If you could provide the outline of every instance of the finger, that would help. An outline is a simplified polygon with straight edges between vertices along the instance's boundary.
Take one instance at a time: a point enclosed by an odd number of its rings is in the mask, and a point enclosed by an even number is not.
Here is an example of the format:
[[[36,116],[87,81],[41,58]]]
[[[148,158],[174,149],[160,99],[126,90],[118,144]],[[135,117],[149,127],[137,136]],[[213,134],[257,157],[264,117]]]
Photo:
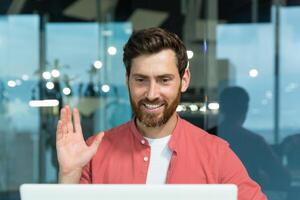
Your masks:
[[[98,147],[100,144],[105,134],[103,133],[105,132],[102,132],[98,134],[95,138],[91,146],[92,149],[96,151],[98,148]]]
[[[62,122],[62,134],[63,138],[66,138],[68,134],[68,130],[66,122],[64,125]]]
[[[66,105],[62,111],[62,115],[63,129],[64,133],[63,131],[64,134],[68,134],[68,126],[69,122],[68,111],[68,106],[67,107]]]
[[[65,107],[61,109],[61,120],[60,120],[62,124],[62,131],[63,137],[66,133],[67,135],[67,129],[65,129],[65,127],[67,124],[68,123],[67,118],[67,111]]]
[[[66,109],[64,108],[62,108],[60,114],[60,119],[63,124],[66,123],[66,119],[65,121],[66,117],[65,114],[66,116]]]
[[[70,106],[67,105],[66,108],[67,114],[66,118],[67,122],[67,127],[68,133],[73,133],[74,131],[72,120],[72,116]]]
[[[62,123],[60,119],[57,124],[56,138],[56,142],[57,142],[63,138]]]
[[[69,119],[68,114],[68,107],[67,106],[63,108],[61,112],[61,117],[63,124],[67,125],[67,124],[69,120],[67,119]]]
[[[74,126],[76,134],[77,133],[81,133],[82,135],[82,130],[80,120],[80,116],[79,112],[77,108],[74,108],[73,113]]]

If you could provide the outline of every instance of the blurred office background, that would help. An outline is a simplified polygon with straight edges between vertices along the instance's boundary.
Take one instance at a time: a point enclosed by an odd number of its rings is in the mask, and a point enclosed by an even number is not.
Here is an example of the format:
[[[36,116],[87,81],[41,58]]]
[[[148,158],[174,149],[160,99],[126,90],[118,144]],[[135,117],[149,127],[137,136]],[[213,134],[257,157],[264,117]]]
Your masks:
[[[55,132],[60,108],[66,104],[79,108],[81,114],[84,133],[86,138],[99,131],[108,129],[131,119],[131,110],[125,80],[125,71],[122,61],[122,48],[132,31],[149,27],[161,27],[180,35],[188,49],[189,64],[192,76],[190,88],[182,97],[182,101],[177,110],[182,117],[211,133],[226,139],[247,168],[251,177],[258,182],[270,200],[300,200],[300,107],[298,102],[300,97],[300,36],[300,0],[137,0],[0,0],[0,7],[0,200],[19,200],[18,187],[23,183],[57,183],[57,163],[55,149]]]

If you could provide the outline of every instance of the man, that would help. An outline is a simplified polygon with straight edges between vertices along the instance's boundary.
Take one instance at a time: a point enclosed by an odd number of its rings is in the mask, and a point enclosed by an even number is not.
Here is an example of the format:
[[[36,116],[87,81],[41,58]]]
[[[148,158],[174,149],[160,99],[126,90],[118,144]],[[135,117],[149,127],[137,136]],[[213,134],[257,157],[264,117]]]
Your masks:
[[[73,112],[73,124],[70,107],[67,106],[61,110],[61,117],[57,129],[57,151],[60,170],[59,175],[59,183],[139,183],[156,184],[171,183],[194,184],[221,183],[232,183],[237,185],[239,189],[238,193],[239,199],[250,199],[261,200],[266,199],[259,186],[250,179],[244,167],[225,141],[209,134],[179,117],[176,113],[176,108],[180,100],[181,93],[187,90],[190,79],[190,72],[187,66],[186,48],[178,36],[158,28],[151,28],[136,32],[130,37],[124,48],[123,60],[126,67],[126,77],[132,109],[135,116],[133,120],[127,123],[90,138],[86,144],[82,136],[79,113],[75,108]]]

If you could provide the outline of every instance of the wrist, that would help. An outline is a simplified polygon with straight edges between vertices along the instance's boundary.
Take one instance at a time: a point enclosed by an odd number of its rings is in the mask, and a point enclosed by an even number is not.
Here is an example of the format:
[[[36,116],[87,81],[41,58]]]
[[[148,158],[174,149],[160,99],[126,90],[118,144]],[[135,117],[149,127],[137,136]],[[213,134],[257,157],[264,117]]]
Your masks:
[[[79,183],[82,172],[82,169],[77,169],[75,170],[69,171],[59,170],[59,174],[58,181],[59,183],[68,184],[75,184]]]

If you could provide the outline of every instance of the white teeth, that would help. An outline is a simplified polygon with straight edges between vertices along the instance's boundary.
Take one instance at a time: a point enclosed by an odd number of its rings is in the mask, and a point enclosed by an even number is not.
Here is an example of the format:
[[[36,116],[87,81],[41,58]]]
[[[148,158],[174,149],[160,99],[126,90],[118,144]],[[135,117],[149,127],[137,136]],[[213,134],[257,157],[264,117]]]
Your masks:
[[[146,108],[150,109],[154,109],[160,107],[161,105],[145,104],[144,104]]]

